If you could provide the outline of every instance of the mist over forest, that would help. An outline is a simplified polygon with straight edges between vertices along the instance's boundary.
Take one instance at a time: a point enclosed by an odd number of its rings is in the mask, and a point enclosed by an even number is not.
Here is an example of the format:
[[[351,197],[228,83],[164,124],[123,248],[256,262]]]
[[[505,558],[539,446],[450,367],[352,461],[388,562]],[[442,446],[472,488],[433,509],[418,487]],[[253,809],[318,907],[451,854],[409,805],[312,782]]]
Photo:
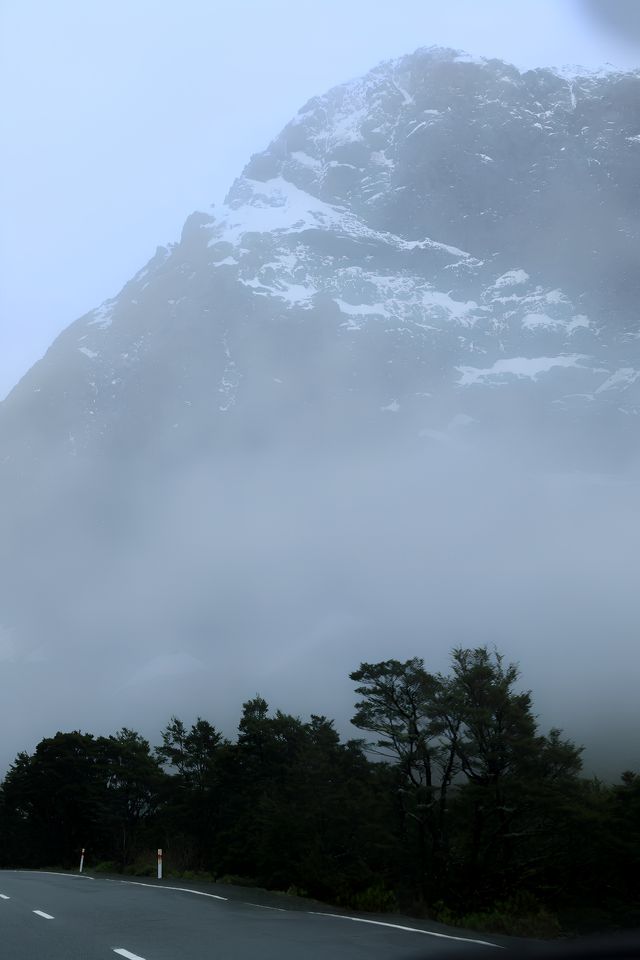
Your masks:
[[[74,529],[52,509],[40,560],[28,554],[13,571],[25,594],[11,598],[17,604],[37,596],[18,649],[15,633],[4,631],[3,652],[16,680],[3,691],[5,716],[22,715],[20,729],[4,739],[4,763],[43,733],[43,717],[61,729],[109,729],[118,721],[150,733],[169,712],[188,717],[206,713],[227,733],[236,724],[238,697],[259,693],[293,713],[331,710],[346,735],[352,704],[347,676],[359,661],[423,656],[430,669],[441,669],[452,645],[493,644],[520,663],[544,723],[561,727],[586,746],[586,769],[610,779],[637,763],[635,678],[637,599],[634,556],[638,540],[637,485],[632,473],[622,477],[565,476],[520,465],[532,450],[479,450],[464,446],[407,448],[390,442],[376,450],[355,448],[338,456],[244,456],[232,465],[197,464],[177,476],[123,478],[120,508],[127,521],[84,515]],[[22,708],[25,683],[39,709],[26,717]],[[48,563],[56,555],[55,580]]]

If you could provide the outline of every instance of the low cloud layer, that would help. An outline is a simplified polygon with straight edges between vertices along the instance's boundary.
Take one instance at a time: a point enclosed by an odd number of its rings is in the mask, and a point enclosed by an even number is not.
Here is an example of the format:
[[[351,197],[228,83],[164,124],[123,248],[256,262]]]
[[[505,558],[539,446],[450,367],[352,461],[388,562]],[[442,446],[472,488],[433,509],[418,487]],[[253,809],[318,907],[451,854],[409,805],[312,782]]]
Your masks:
[[[520,468],[528,450],[448,448],[389,444],[383,449],[352,450],[351,454],[238,457],[233,464],[202,464],[161,480],[150,475],[124,486],[117,516],[71,530],[51,519],[50,538],[40,558],[30,556],[31,628],[4,632],[0,640],[2,765],[58,729],[82,728],[101,733],[130,725],[157,742],[161,728],[173,712],[188,721],[202,714],[232,736],[244,701],[259,691],[275,707],[304,715],[313,712],[334,716],[345,735],[358,735],[348,723],[354,698],[348,675],[361,661],[422,656],[430,670],[446,670],[451,647],[491,644],[522,665],[522,685],[531,689],[543,729],[555,724],[587,747],[585,771],[612,777],[640,762],[637,741],[638,614],[636,554],[640,531],[637,476],[610,478]]]

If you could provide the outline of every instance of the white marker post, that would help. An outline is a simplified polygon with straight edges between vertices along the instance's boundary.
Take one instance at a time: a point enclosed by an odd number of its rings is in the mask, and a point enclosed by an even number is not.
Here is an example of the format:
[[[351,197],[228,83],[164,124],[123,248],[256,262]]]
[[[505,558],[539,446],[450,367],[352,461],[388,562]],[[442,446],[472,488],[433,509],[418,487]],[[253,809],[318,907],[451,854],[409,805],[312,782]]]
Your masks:
[[[82,848],[80,862],[79,869],[79,873],[82,874],[83,872],[85,853],[85,848]]]
[[[160,881],[162,879],[163,869],[163,860],[162,862],[163,854],[162,849],[158,847],[157,854],[157,877]]]

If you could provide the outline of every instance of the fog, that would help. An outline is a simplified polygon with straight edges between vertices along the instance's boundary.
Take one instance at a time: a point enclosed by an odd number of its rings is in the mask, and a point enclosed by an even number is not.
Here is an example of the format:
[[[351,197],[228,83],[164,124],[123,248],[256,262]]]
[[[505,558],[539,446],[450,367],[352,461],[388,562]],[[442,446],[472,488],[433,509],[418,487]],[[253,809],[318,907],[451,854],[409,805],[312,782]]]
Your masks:
[[[138,460],[40,462],[24,491],[13,478],[3,501],[0,579],[0,775],[17,753],[60,729],[110,733],[126,724],[156,743],[169,716],[206,717],[232,738],[244,701],[259,692],[275,708],[305,716],[312,712],[334,717],[343,736],[361,735],[348,724],[355,698],[348,674],[364,661],[421,656],[431,671],[446,671],[452,647],[489,644],[522,667],[522,688],[531,689],[542,730],[556,725],[585,748],[585,773],[616,779],[624,768],[640,768],[637,546],[640,541],[639,468],[635,462],[614,476],[608,464],[595,474],[600,439],[594,438],[591,472],[549,454],[562,440],[518,429],[518,410],[508,430],[479,444],[432,430],[416,419],[397,433],[343,431],[341,445],[316,443],[316,423],[287,441],[175,460],[168,467],[152,444]],[[261,148],[310,96],[420,44],[443,43],[523,65],[572,61],[638,63],[633,4],[577,4],[521,3],[521,19],[509,15],[514,3],[472,4],[444,6],[407,3],[368,17],[371,4],[331,5],[339,30],[329,18],[293,17],[291,4],[246,26],[246,3],[234,14],[197,3],[189,25],[147,3],[117,5],[117,18],[71,2],[48,12],[29,2],[5,15],[18,35],[33,43],[31,58],[23,58],[17,42],[7,69],[19,93],[7,129],[11,226],[4,231],[3,325],[0,335],[0,397],[67,322],[117,290],[160,241],[176,235],[188,211],[221,197],[252,151]],[[96,92],[113,73],[117,78],[94,110]],[[153,68],[140,71],[139,38]],[[166,59],[150,54],[157,39]],[[325,55],[335,32],[336,57]],[[59,32],[68,48],[51,41]]]
[[[3,635],[0,702],[1,764],[58,729],[80,728],[107,733],[127,724],[155,741],[172,713],[188,721],[204,715],[232,737],[243,701],[260,692],[273,707],[305,716],[312,712],[334,716],[344,736],[359,735],[348,723],[355,696],[348,675],[361,661],[422,656],[431,671],[445,671],[453,646],[493,645],[522,667],[522,687],[532,690],[543,730],[555,725],[586,748],[585,771],[612,778],[640,762],[636,735],[640,712],[636,691],[640,664],[636,554],[640,530],[637,471],[619,478],[529,470],[531,437],[524,447],[408,446],[390,441],[374,449],[355,445],[352,454],[282,453],[227,457],[222,464],[202,464],[166,476],[139,475],[116,502],[123,522],[113,529],[108,512],[101,528],[52,519],[39,564],[30,557],[28,590],[33,598],[31,638]]]

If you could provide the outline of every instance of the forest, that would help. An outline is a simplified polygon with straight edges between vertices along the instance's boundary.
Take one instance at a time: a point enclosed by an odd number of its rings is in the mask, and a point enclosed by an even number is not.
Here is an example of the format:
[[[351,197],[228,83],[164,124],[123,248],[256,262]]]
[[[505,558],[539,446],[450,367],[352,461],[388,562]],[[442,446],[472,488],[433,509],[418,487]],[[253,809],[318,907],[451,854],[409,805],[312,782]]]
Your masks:
[[[165,876],[264,887],[359,910],[402,912],[460,926],[538,937],[640,925],[640,773],[625,770],[615,785],[582,775],[581,749],[556,728],[543,734],[534,715],[532,693],[521,689],[519,668],[494,649],[454,649],[447,674],[429,672],[420,658],[361,664],[351,675],[357,698],[352,722],[363,736],[343,741],[328,717],[313,715],[307,720],[272,709],[260,695],[244,703],[236,739],[229,740],[208,720],[199,718],[190,726],[172,716],[155,747],[135,731],[125,728],[107,737],[78,731],[56,733],[16,757],[0,787],[0,868],[78,868],[80,850],[85,847],[87,871],[154,876],[156,847],[164,848]]]

